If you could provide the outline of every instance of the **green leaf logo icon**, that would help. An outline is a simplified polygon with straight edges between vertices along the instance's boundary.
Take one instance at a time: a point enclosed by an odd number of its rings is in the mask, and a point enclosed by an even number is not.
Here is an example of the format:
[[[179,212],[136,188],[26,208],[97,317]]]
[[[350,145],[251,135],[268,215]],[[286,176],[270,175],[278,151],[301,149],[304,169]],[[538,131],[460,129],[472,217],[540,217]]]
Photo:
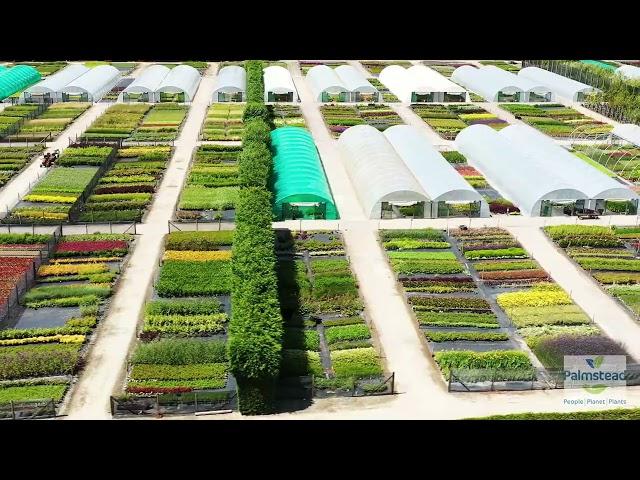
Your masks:
[[[594,362],[595,368],[599,368],[602,364],[604,359],[602,355],[595,357]]]

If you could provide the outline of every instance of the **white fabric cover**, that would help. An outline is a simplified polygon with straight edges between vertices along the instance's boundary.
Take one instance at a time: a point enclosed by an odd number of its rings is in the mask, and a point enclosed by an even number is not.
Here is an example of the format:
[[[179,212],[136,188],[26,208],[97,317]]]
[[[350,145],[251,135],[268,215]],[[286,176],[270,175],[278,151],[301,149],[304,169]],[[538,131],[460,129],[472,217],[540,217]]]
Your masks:
[[[333,70],[347,89],[352,92],[358,92],[368,94],[374,94],[378,92],[376,88],[364,77],[364,75],[351,65],[340,65]]]
[[[89,71],[90,69],[82,64],[70,64],[58,72],[57,72],[47,77],[43,80],[27,89],[26,92],[32,94],[54,94],[59,92],[70,83]]]
[[[306,77],[310,85],[313,94],[316,101],[321,102],[323,92],[331,94],[337,94],[349,91],[333,69],[326,65],[316,65],[308,70]]]
[[[193,100],[201,79],[200,75],[197,69],[188,65],[179,65],[169,70],[170,71],[162,81],[156,90],[156,93],[164,92],[167,93],[177,93],[184,92],[185,96],[185,102],[189,102]]]
[[[62,88],[62,92],[69,94],[78,94],[84,93],[88,94],[90,101],[98,102],[102,96],[111,90],[116,84],[120,78],[120,71],[111,65],[99,65],[91,69]]]
[[[268,101],[268,92],[272,92],[276,94],[286,94],[293,91],[293,101],[298,101],[298,96],[297,91],[290,73],[286,68],[279,66],[270,66],[263,69],[264,89],[265,87],[264,96],[265,101]]]
[[[544,85],[557,95],[566,99],[577,102],[579,93],[587,93],[598,92],[599,90],[588,85],[557,74],[537,67],[526,67],[518,72],[518,76],[535,82]]]
[[[633,124],[618,124],[612,129],[611,134],[639,147],[640,147],[640,126]]]
[[[616,69],[616,73],[621,76],[627,79],[636,79],[640,78],[640,67],[635,66],[631,65],[622,65]]]
[[[129,93],[154,93],[169,73],[170,69],[163,65],[155,64],[157,65],[151,65],[144,69],[142,73],[130,84],[124,89],[124,92]]]
[[[217,75],[217,81],[216,88],[214,91],[214,98],[217,98],[218,92],[228,93],[232,94],[241,92],[246,93],[246,72],[244,68],[236,65],[231,65],[221,68]]]

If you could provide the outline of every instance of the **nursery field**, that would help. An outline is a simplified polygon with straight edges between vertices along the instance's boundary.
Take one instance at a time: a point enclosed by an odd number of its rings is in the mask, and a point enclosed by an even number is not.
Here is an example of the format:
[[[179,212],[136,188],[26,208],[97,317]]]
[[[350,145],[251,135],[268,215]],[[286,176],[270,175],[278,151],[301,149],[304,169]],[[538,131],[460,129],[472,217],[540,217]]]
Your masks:
[[[455,169],[479,194],[483,196],[489,205],[491,214],[505,214],[516,215],[521,212],[513,203],[505,199],[494,189],[480,172],[467,163],[466,157],[458,151],[440,151],[445,158]]]
[[[556,138],[584,138],[595,139],[606,138],[613,126],[597,121],[571,108],[558,104],[528,104],[515,103],[511,104],[499,104],[501,108],[513,114],[521,120],[542,132]]]
[[[84,102],[65,102],[63,103],[57,103],[46,106],[40,113],[31,118],[25,120],[14,133],[7,136],[5,139],[15,141],[31,141],[36,142],[41,140],[51,134],[51,139],[55,138],[65,130],[70,124],[90,107],[92,103]],[[10,107],[0,113],[1,115],[8,110],[10,115],[12,109],[17,107]]]
[[[284,126],[288,126],[307,127],[300,107],[296,105],[278,104],[271,104],[266,106],[269,113],[269,119],[274,129]]]
[[[576,154],[584,160],[608,174],[613,176],[617,175],[624,179],[637,184],[640,182],[640,149],[631,145],[622,145],[624,146],[603,144],[597,145],[573,144],[573,148]]]
[[[326,124],[335,139],[339,137],[341,133],[351,126],[365,124],[371,125],[381,131],[383,131],[394,125],[399,125],[404,123],[398,114],[388,106],[379,104],[337,105],[331,104],[329,105],[321,105],[320,110]]]
[[[229,371],[226,347],[226,331],[230,313],[231,266],[233,231],[216,232],[175,232],[167,235],[162,263],[151,298],[146,303],[143,325],[139,335],[139,339],[130,358],[124,398],[129,395],[180,394],[196,391],[221,392],[228,384]]]
[[[185,105],[170,103],[160,103],[153,106],[143,118],[141,123],[127,140],[137,142],[158,142],[171,141],[178,138],[179,132],[188,112],[189,107]]]
[[[475,271],[480,281],[507,316],[516,333],[523,338],[528,346],[558,385],[563,385],[556,372],[563,369],[565,355],[627,355],[624,347],[611,340],[573,301],[568,293],[550,279],[546,271],[539,266],[506,230],[495,228],[482,228],[467,230],[455,230],[451,232],[465,258],[469,261],[471,270]],[[630,356],[627,363],[634,363]]]
[[[590,273],[603,289],[616,298],[638,319],[640,319],[640,256],[638,252],[640,248],[640,228],[636,227],[573,226],[547,226],[544,231],[579,266]]]
[[[3,221],[7,223],[58,223],[76,220],[81,209],[86,200],[91,189],[96,183],[103,172],[108,169],[115,156],[116,152],[113,147],[96,145],[90,146],[74,145],[64,150],[54,167],[45,175],[17,205]]]
[[[303,76],[307,76],[306,75],[309,69],[315,66],[320,65],[325,65],[333,69],[339,66],[349,64],[345,61],[325,61],[303,60],[298,61]]]
[[[508,123],[479,106],[471,104],[415,104],[410,107],[428,125],[445,140],[454,140],[458,133],[468,126],[476,124],[485,124],[496,130],[499,130],[509,125]]]
[[[400,102],[396,95],[391,92],[378,78],[368,78],[367,80],[379,91],[382,97],[382,102],[387,103],[395,103]]]
[[[288,230],[276,230],[276,242],[278,289],[281,311],[285,326],[280,374],[282,383],[299,377],[312,376],[314,388],[320,391],[319,395],[335,394],[340,395],[354,394],[361,395],[387,393],[390,387],[385,383],[384,366],[371,339],[372,335],[367,323],[363,304],[358,293],[358,285],[344,254],[344,246],[339,232],[325,231],[292,232]]]
[[[4,110],[0,111],[0,139],[3,139],[17,132],[29,119],[33,118],[42,113],[45,107],[37,104],[26,103],[24,104],[7,106]]]
[[[89,68],[93,68],[102,65],[110,65],[116,68],[121,72],[123,76],[131,73],[137,66],[137,62],[121,62],[99,61],[87,61],[83,64]]]
[[[159,185],[172,153],[172,146],[131,146],[121,148],[117,150],[115,162],[99,181],[90,193],[82,208],[78,218],[79,222],[95,222],[100,223],[130,221],[141,221],[147,209],[152,203],[156,189]]]
[[[242,137],[244,104],[226,103],[213,103],[208,109],[201,132],[200,136],[202,140],[213,141],[239,141]]]
[[[56,404],[61,401],[74,377],[82,368],[92,331],[106,314],[108,305],[133,237],[129,235],[105,234],[75,235],[54,238],[50,235],[2,234],[0,240],[3,252],[13,249],[21,252],[21,261],[38,262],[31,267],[37,274],[35,282],[21,300],[21,308],[11,318],[0,325],[0,403],[40,400],[53,400]],[[38,253],[33,258],[24,258],[27,249]],[[55,245],[49,255],[50,245]],[[8,267],[0,266],[4,271]]]
[[[151,104],[117,104],[112,106],[91,124],[87,130],[83,133],[82,138],[89,139],[127,139],[141,123],[143,119],[152,106]]]
[[[403,67],[408,68],[412,66],[411,62],[402,60],[394,61],[384,61],[364,60],[359,61],[365,69],[369,71],[372,76],[377,77],[382,70],[386,67],[390,65],[398,65]]]
[[[2,187],[12,178],[16,175],[27,165],[44,150],[44,145],[41,144],[28,147],[24,146],[0,147],[0,187]]]
[[[243,147],[230,145],[205,145],[200,146],[195,150],[191,168],[185,183],[178,205],[176,219],[185,221],[202,220],[233,221],[235,214],[234,210],[240,186],[238,159]]]
[[[483,60],[479,62],[483,65],[492,65],[512,73],[516,74],[522,68],[514,61],[492,60]]]

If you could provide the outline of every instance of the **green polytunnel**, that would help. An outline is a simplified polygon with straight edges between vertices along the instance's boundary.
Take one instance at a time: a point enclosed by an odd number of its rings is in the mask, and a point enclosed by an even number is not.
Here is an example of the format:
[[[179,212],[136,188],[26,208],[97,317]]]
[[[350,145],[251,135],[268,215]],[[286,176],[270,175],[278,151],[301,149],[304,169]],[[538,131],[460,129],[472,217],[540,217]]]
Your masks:
[[[27,88],[41,79],[41,74],[33,67],[26,65],[19,65],[6,69],[0,71],[0,100],[3,100],[8,97]]]
[[[339,219],[338,212],[334,202],[316,146],[308,130],[300,127],[282,127],[271,131],[271,146],[273,154],[273,164],[272,189],[274,193],[274,213],[278,220],[293,219]]]

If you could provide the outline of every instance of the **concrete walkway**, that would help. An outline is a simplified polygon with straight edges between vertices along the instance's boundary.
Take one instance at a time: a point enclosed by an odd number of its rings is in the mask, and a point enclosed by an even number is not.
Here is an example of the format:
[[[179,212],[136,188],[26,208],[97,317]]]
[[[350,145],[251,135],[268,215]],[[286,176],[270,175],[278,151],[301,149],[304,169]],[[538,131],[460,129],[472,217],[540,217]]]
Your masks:
[[[175,143],[176,149],[167,169],[145,224],[143,234],[139,236],[129,263],[122,276],[117,294],[113,298],[107,317],[101,321],[96,332],[96,340],[87,357],[87,364],[73,390],[67,407],[64,412],[71,419],[110,419],[109,397],[121,389],[126,372],[128,354],[136,339],[138,324],[162,249],[164,236],[167,232],[167,223],[171,218],[187,173],[190,160],[215,87],[215,74],[218,64],[212,64],[203,78],[190,109],[179,138]]]
[[[319,152],[332,193],[341,218],[345,220],[364,220],[364,215],[348,175],[342,163],[337,145],[326,126],[319,109],[319,104],[315,102],[312,94],[300,70],[297,61],[288,62],[288,67],[301,100],[300,107],[306,122],[307,127],[311,132]]]
[[[415,127],[427,135],[432,145],[439,147],[447,146],[453,148],[453,141],[446,140],[441,137],[418,115],[411,109],[409,104],[395,103],[389,103],[388,106],[398,114],[405,124],[410,125]]]

